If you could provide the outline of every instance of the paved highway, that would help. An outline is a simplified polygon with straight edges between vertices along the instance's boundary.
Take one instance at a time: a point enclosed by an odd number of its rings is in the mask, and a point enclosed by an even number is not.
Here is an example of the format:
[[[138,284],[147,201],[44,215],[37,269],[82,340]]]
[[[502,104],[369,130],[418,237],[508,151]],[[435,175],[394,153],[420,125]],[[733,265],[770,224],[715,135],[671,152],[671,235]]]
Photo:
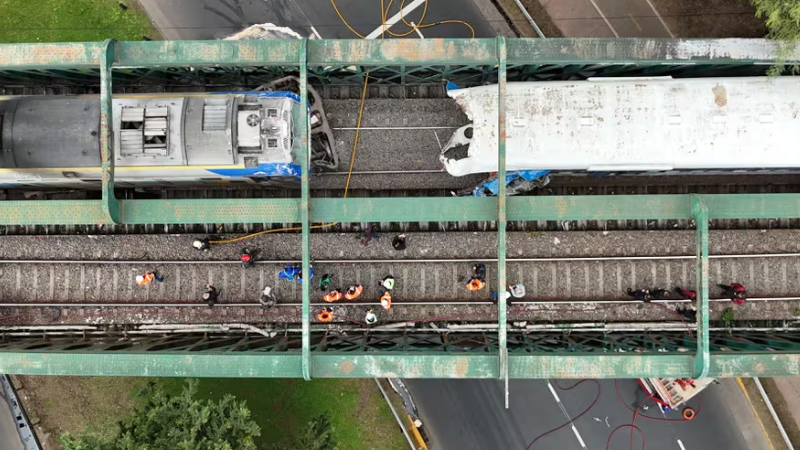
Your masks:
[[[315,36],[328,39],[339,38],[357,38],[344,25],[338,17],[329,0],[139,0],[142,5],[167,39],[216,39],[225,37],[254,24],[270,23],[291,28],[304,36]],[[461,20],[469,22],[475,29],[477,37],[490,37],[496,34],[472,0],[430,0],[425,20],[426,24],[444,20]],[[341,13],[354,29],[364,35],[380,38],[380,1],[338,0],[337,5]],[[421,34],[411,33],[410,37],[471,37],[470,29],[460,24],[445,24],[434,27],[422,29]],[[406,0],[403,17],[410,22],[418,20],[425,6],[425,0]],[[399,14],[401,1],[397,0],[392,6],[387,23],[395,23],[392,32],[401,33],[410,30],[400,20]]]
[[[574,418],[590,404],[596,396],[597,388],[594,382],[588,381],[570,391],[555,390],[559,403],[545,380],[511,380],[510,385],[510,410],[504,410],[503,382],[490,380],[412,380],[404,380],[413,395],[426,430],[431,438],[431,450],[524,450],[539,435],[566,422],[568,416]],[[671,422],[637,419],[636,425],[644,432],[647,450],[690,450],[713,449],[738,450],[768,450],[770,446],[759,428],[751,409],[734,380],[723,380],[723,385],[713,385],[701,394],[702,408],[696,419],[690,422]],[[597,404],[584,416],[574,421],[575,432],[569,426],[541,438],[530,450],[563,449],[605,449],[610,432],[619,425],[630,423],[633,415],[617,398],[614,380],[599,380],[601,393]],[[621,397],[634,409],[644,396],[634,380],[620,380]],[[630,445],[630,428],[615,432],[610,448],[628,449]],[[664,417],[654,405],[644,413],[657,417]],[[640,437],[634,436],[633,449],[643,448]],[[575,380],[560,381],[562,387],[573,386]],[[670,418],[680,417],[677,412],[666,416]]]

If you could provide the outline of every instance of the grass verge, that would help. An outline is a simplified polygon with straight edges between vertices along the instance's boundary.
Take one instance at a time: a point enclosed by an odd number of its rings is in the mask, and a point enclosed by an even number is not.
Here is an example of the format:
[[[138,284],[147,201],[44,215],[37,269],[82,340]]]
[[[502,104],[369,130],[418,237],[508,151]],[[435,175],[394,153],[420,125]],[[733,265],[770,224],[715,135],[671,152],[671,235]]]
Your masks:
[[[329,410],[340,450],[406,450],[407,444],[373,379],[321,379],[308,382],[291,379],[200,379],[198,394],[201,398],[218,399],[228,393],[246,401],[254,419],[262,429],[262,436],[257,443],[262,447],[272,443],[290,441],[314,416]],[[134,394],[149,378],[66,377],[16,377],[22,382],[25,407],[48,436],[39,436],[45,442],[46,450],[58,449],[58,436],[65,432],[76,434],[86,432],[104,436],[113,434],[116,430],[116,423],[128,414],[135,405]],[[157,379],[169,391],[178,393],[184,382],[182,377]]]
[[[146,36],[152,39],[159,39],[159,34],[136,0],[0,0],[0,43],[100,41],[109,38],[138,41]],[[118,4],[124,3],[129,9],[123,10]]]

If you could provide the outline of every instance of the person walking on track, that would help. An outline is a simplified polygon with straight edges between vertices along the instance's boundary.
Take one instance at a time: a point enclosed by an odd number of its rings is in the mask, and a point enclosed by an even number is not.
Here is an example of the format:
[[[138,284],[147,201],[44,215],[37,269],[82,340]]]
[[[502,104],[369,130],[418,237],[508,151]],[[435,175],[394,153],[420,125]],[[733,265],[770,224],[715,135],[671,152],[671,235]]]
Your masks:
[[[406,249],[406,242],[407,234],[403,233],[394,237],[392,240],[392,247],[396,250],[401,251]]]
[[[485,282],[477,278],[472,277],[469,281],[466,286],[468,290],[473,291],[482,290],[485,286]]]
[[[525,297],[526,293],[525,285],[521,284],[516,284],[514,285],[509,286],[509,291],[514,298],[521,298]]]
[[[628,296],[631,296],[635,300],[643,301],[647,303],[651,301],[653,297],[652,296],[649,289],[641,289],[633,290],[629,287],[626,292]]]
[[[210,250],[211,246],[209,238],[205,237],[207,238],[199,239],[195,239],[192,244],[193,246],[196,250],[206,252]]]
[[[322,310],[316,317],[318,321],[323,322],[331,322],[334,316],[333,309],[329,307],[326,307],[322,309]]]
[[[372,325],[377,324],[378,320],[376,315],[371,308],[369,308],[365,310],[365,323],[368,325]]]
[[[366,246],[370,243],[372,239],[379,239],[379,235],[373,232],[372,225],[371,223],[368,223],[364,231],[364,237],[361,241],[362,245]]]
[[[323,300],[326,302],[331,303],[339,301],[342,297],[342,294],[341,290],[337,289],[333,289],[324,295]]]
[[[154,281],[159,282],[163,282],[163,277],[158,276],[157,272],[153,271],[154,272],[148,272],[142,275],[136,276],[136,284],[140,286],[149,285]]]
[[[269,286],[265,286],[260,297],[259,302],[263,308],[270,308],[275,306],[276,302],[274,297],[272,294],[272,288]]]
[[[252,255],[248,248],[243,248],[240,253],[240,260],[242,264],[242,267],[246,269],[254,266],[254,260]]]
[[[484,282],[485,282],[486,274],[486,269],[484,263],[477,263],[472,266],[473,273],[473,278],[476,278]]]
[[[722,296],[730,299],[737,305],[741,305],[745,303],[747,295],[746,288],[742,284],[734,282],[729,285],[720,284],[718,285],[723,291]]]
[[[355,285],[348,287],[344,295],[344,298],[349,301],[355,300],[357,298],[361,295],[363,291],[363,287],[360,285]]]
[[[209,284],[207,284],[204,292],[202,296],[203,300],[207,303],[209,307],[213,307],[217,303],[219,295],[219,291],[213,286]]]
[[[697,300],[697,295],[695,291],[683,289],[679,287],[675,287],[675,292],[676,292],[684,299],[688,299],[693,303]]]
[[[329,290],[332,283],[332,279],[330,275],[326,273],[324,274],[323,274],[319,281],[319,286],[321,291],[327,291]]]
[[[651,295],[652,295],[653,299],[662,300],[668,300],[671,298],[671,294],[669,290],[658,288],[657,288],[650,291]]]
[[[382,306],[384,310],[389,310],[391,307],[392,299],[391,292],[387,291],[381,296],[380,300],[381,306]]]
[[[386,291],[391,291],[393,288],[395,284],[395,279],[392,275],[388,275],[382,279],[379,283],[379,285],[383,287]]]

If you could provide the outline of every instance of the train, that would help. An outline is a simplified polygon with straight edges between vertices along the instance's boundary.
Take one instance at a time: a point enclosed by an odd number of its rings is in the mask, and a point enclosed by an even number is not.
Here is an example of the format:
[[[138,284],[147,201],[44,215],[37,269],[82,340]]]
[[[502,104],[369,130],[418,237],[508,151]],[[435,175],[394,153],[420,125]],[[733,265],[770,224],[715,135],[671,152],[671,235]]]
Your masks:
[[[508,171],[544,171],[553,174],[589,174],[594,175],[639,174],[650,175],[744,173],[755,172],[778,173],[800,172],[800,154],[789,144],[800,141],[800,77],[694,78],[650,77],[620,78],[591,78],[580,81],[511,82],[506,85],[506,165]],[[447,92],[472,122],[456,130],[442,149],[440,159],[448,173],[454,176],[493,172],[498,170],[498,87],[491,85],[463,89],[449,82]]]
[[[703,78],[642,77],[508,83],[506,95],[507,184],[510,195],[543,186],[552,174],[645,175],[740,173],[800,173],[800,155],[786,144],[800,141],[800,77]],[[310,170],[337,170],[338,160],[334,138],[319,94],[309,86],[309,105],[301,105],[295,76],[274,81],[263,90],[236,92],[131,94],[114,95],[112,102],[111,144],[115,155],[115,186],[122,187],[253,184],[297,188],[300,179],[298,117],[308,112],[311,126]],[[97,188],[101,187],[100,102],[98,95],[0,97],[0,188]],[[448,82],[447,92],[472,122],[455,130],[438,157],[451,176],[496,172],[498,161],[498,85],[462,88]],[[466,195],[497,195],[496,179],[465,190]]]
[[[268,186],[297,186],[300,178],[298,114],[302,114],[299,94],[288,90],[201,93],[113,95],[112,103],[111,144],[115,150],[115,186],[122,188],[155,186],[256,184]],[[97,94],[53,97],[33,96],[0,97],[0,187],[30,189],[54,188],[93,189],[101,187],[100,120],[100,102]],[[333,147],[333,138],[318,95],[312,90],[312,102],[307,107],[311,124],[311,169],[334,170],[338,163]]]

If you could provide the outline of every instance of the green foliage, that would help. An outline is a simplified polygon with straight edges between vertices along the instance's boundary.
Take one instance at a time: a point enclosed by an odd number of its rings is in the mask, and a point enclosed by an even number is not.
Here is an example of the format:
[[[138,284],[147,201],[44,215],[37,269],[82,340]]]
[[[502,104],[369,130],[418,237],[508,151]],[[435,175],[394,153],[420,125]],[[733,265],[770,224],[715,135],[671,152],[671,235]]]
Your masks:
[[[769,75],[779,75],[785,70],[784,63],[788,57],[792,55],[800,38],[800,0],[750,0],[756,9],[756,16],[764,19],[769,32],[768,37],[779,41],[779,62],[771,67],[768,72]],[[798,64],[793,64],[790,69],[792,73],[798,73]]]
[[[731,328],[735,319],[735,314],[733,308],[729,308],[731,307],[725,309],[722,313],[721,318],[727,328]]]
[[[250,418],[250,412],[244,402],[236,402],[234,397],[229,395],[218,401],[196,399],[197,380],[188,380],[179,396],[174,396],[166,393],[158,384],[150,383],[138,394],[141,406],[136,409],[132,416],[119,424],[119,433],[108,440],[89,436],[73,436],[66,434],[61,437],[64,450],[258,450],[253,439],[260,435],[260,427]]]
[[[293,443],[289,445],[282,445],[274,447],[273,450],[339,450],[333,438],[333,428],[328,414],[324,413],[312,419]]]

